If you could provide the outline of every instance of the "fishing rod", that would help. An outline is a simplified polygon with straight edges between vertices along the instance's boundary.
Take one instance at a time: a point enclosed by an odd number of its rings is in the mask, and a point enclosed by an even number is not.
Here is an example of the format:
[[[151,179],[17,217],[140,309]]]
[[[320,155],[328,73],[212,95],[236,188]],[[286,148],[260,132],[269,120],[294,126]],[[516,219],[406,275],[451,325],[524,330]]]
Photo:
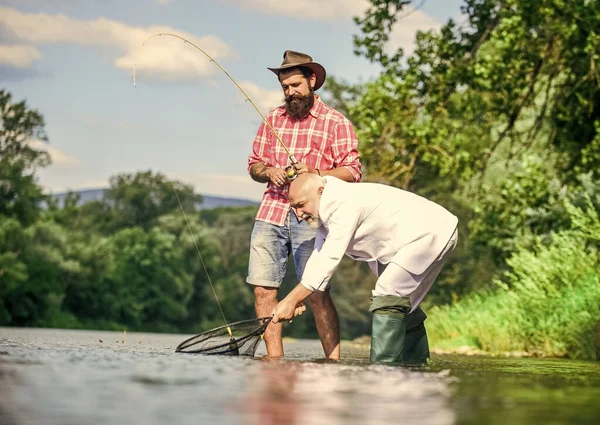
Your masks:
[[[291,165],[285,167],[285,173],[288,181],[293,181],[298,176],[296,166],[299,162],[289,150],[273,127],[268,121],[264,115],[250,98],[240,85],[235,80],[219,63],[204,50],[185,38],[175,34],[163,32],[165,33],[158,33],[151,36],[142,43],[142,48],[149,41],[155,37],[166,36],[177,38],[194,47],[208,58],[211,62],[215,63],[220,70],[227,75],[227,76],[242,93],[247,101],[252,105],[275,136],[286,152],[291,163]],[[134,65],[133,81],[135,86],[135,63]]]
[[[259,114],[286,152],[291,163],[291,165],[285,167],[285,173],[289,182],[293,180],[298,176],[296,166],[298,162],[294,156],[289,150],[273,127],[242,88],[220,64],[205,51],[192,42],[178,35],[170,33],[159,33],[151,36],[142,43],[143,48],[148,41],[158,36],[170,36],[181,40],[197,49],[219,67],[243,94],[246,100],[249,101],[254,108]],[[219,310],[224,321],[226,329],[231,338],[230,344],[237,347],[236,342],[217,295],[213,284],[194,235],[190,224],[174,184],[172,182],[172,187],[174,191],[180,208],[182,212],[197,253],[207,277],[213,293],[217,302]],[[133,76],[133,84],[136,88],[136,66],[134,63]],[[264,328],[260,336],[262,340],[264,333]]]

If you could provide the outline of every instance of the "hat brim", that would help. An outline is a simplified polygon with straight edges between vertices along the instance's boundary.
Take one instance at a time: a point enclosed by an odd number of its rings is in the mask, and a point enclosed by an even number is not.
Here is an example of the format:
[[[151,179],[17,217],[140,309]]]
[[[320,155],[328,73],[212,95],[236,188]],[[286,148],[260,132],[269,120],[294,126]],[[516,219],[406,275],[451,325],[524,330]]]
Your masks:
[[[315,74],[316,78],[314,89],[315,91],[319,89],[324,83],[326,78],[326,72],[324,67],[318,63],[314,62],[308,62],[310,63],[291,64],[285,65],[281,67],[275,68],[266,68],[275,73],[275,74],[279,76],[280,71],[292,68],[299,67],[304,67],[308,68]]]

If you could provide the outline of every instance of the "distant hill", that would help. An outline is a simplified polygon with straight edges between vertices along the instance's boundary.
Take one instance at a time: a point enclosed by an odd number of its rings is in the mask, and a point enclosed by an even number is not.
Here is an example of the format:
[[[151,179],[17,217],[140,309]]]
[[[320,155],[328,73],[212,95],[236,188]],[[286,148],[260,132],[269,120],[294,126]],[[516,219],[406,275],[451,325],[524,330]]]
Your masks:
[[[238,207],[252,205],[258,206],[260,202],[245,199],[222,197],[202,194],[203,202],[196,205],[197,209],[211,209],[219,207]],[[80,197],[79,205],[91,201],[102,200],[104,192],[104,189],[87,189],[89,190],[72,191],[78,194]],[[57,193],[51,195],[54,200],[58,200],[60,206],[62,206],[67,193]]]

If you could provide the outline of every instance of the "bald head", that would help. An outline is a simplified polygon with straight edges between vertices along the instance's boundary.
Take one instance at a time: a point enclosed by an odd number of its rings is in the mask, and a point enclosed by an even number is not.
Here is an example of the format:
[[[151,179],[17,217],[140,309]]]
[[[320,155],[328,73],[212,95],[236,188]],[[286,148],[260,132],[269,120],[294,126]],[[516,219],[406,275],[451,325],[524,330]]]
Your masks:
[[[308,197],[316,196],[318,194],[320,195],[321,188],[325,188],[325,179],[316,174],[305,173],[300,175],[290,184],[288,196],[292,204],[301,199]]]
[[[288,196],[291,205],[299,219],[307,221],[311,226],[316,228],[320,225],[319,210],[321,195],[326,184],[326,180],[318,175],[306,173],[298,176],[290,185]]]

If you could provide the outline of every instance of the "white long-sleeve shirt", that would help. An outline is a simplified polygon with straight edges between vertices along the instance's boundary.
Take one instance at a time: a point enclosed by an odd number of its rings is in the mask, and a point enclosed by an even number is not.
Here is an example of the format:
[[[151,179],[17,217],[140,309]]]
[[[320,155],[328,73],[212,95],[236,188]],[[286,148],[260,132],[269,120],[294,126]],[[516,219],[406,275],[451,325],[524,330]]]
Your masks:
[[[319,208],[319,215],[322,223],[317,232],[314,250],[305,268],[301,284],[311,290],[325,290],[330,279],[345,254],[358,261],[379,262],[385,264],[394,262],[415,275],[423,273],[445,247],[457,226],[458,218],[439,205],[413,193],[389,186],[372,183],[348,183],[331,176],[325,176],[326,185],[321,197]]]

